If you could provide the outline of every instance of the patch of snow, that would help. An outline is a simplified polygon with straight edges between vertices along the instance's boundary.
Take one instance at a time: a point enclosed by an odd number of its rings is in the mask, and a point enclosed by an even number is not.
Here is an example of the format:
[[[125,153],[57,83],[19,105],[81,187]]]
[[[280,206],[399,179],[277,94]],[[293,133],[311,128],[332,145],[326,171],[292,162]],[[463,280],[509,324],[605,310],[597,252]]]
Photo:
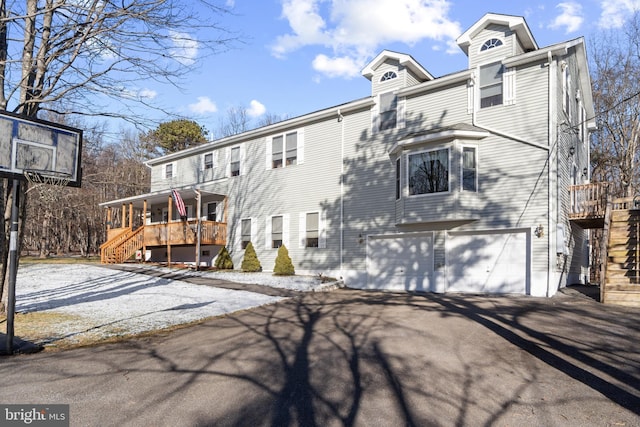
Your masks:
[[[94,265],[74,264],[23,264],[18,271],[16,286],[16,312],[48,311],[79,316],[77,322],[64,322],[51,340],[61,339],[80,340],[84,336],[98,335],[102,337],[133,334],[159,329],[275,302],[282,298],[246,291],[222,289],[204,285],[197,285],[178,280],[154,277],[142,274],[115,270]],[[225,277],[228,281],[233,276]]]

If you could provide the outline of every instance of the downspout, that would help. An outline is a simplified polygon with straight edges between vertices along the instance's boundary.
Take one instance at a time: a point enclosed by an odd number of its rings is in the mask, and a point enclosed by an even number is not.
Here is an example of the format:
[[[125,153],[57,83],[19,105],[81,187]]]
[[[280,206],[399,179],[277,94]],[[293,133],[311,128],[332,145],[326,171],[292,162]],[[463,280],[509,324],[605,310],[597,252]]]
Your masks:
[[[340,185],[340,231],[339,242],[340,273],[344,281],[343,257],[344,247],[344,118],[341,113],[339,108],[337,111],[338,116],[338,120],[341,125],[341,162]]]
[[[547,239],[548,257],[547,280],[547,285],[546,296],[550,297],[550,289],[552,277],[552,269],[554,268],[553,257],[554,252],[552,246],[553,241],[552,236],[555,231],[552,227],[553,199],[552,194],[552,180],[551,161],[552,149],[549,153],[548,172],[548,212]],[[555,111],[553,102],[554,86],[555,66],[552,54],[549,50],[548,55],[548,68],[549,70],[548,77],[548,143],[550,148],[554,145],[553,138],[553,124]],[[556,156],[557,157],[557,149]]]

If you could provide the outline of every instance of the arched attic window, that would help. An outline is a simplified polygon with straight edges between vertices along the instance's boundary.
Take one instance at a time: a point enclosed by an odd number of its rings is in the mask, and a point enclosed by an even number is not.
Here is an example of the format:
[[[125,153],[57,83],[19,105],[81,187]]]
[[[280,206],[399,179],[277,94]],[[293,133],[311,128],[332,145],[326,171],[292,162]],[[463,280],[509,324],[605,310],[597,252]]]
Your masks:
[[[383,82],[397,78],[397,74],[393,71],[388,71],[384,73],[380,79],[380,82]]]
[[[500,39],[494,38],[493,38],[486,41],[485,42],[481,47],[480,51],[485,51],[492,48],[498,47],[503,45],[503,43]]]

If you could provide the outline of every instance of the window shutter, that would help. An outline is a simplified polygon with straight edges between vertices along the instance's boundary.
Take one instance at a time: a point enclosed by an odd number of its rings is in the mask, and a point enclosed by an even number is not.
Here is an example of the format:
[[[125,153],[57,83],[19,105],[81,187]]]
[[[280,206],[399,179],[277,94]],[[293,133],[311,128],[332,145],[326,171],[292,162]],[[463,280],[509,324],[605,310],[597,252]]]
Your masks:
[[[265,166],[267,170],[271,169],[272,167],[272,137],[267,137],[266,140],[266,147],[265,145],[266,151],[266,159]]]
[[[231,167],[230,163],[231,159],[231,151],[232,147],[227,147],[225,150],[225,157],[224,161],[226,165],[225,168],[225,176],[230,178],[231,174]]]
[[[372,135],[376,134],[378,133],[379,125],[379,109],[377,105],[371,108],[371,131]]]
[[[401,129],[405,128],[406,124],[406,98],[403,98],[398,100],[397,107],[397,129]]]
[[[284,214],[282,215],[283,231],[283,243],[289,250],[290,248],[289,244],[290,242],[290,229],[289,231],[290,221],[289,214]]]
[[[306,247],[306,213],[300,211],[299,216],[299,248],[302,249]]]
[[[474,82],[475,76],[471,76],[473,77],[468,80],[467,87],[467,113],[469,114],[473,114],[474,110],[474,93],[475,87]]]
[[[265,248],[267,249],[271,249],[272,247],[272,242],[271,238],[272,230],[272,218],[273,217],[270,216],[266,217],[265,228]]]
[[[503,76],[504,78],[503,82],[504,88],[503,87],[504,97],[504,105],[514,105],[516,102],[516,70],[515,66],[510,68],[507,68]]]
[[[258,232],[257,227],[258,229],[258,223],[256,218],[252,217],[251,219],[250,217],[251,227],[251,240],[254,247],[257,247],[258,236]]]
[[[305,133],[304,129],[301,129],[297,131],[297,164],[303,164],[304,162],[304,155],[305,137]]]
[[[240,147],[240,168],[239,175],[246,175],[246,171],[248,170],[246,163],[246,144],[241,144]]]
[[[319,233],[318,246],[320,248],[326,248],[327,244],[326,233],[326,212],[324,211],[320,211],[318,229]]]

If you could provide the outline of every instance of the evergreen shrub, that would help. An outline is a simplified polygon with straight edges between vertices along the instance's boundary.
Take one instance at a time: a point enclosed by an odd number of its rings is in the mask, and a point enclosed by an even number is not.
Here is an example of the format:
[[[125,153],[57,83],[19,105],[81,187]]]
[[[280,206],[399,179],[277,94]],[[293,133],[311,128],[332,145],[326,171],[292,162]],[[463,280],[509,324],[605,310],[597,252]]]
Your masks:
[[[285,245],[282,245],[278,250],[277,256],[275,262],[274,275],[294,275],[295,273],[294,267],[292,261],[290,257],[287,249]]]
[[[233,262],[229,253],[226,247],[227,246],[223,246],[217,256],[215,263],[215,267],[222,270],[227,269],[233,269],[234,267]]]
[[[244,255],[243,260],[241,266],[242,271],[247,272],[258,272],[262,270],[262,267],[259,261],[252,242],[248,242],[247,246],[246,246]]]

